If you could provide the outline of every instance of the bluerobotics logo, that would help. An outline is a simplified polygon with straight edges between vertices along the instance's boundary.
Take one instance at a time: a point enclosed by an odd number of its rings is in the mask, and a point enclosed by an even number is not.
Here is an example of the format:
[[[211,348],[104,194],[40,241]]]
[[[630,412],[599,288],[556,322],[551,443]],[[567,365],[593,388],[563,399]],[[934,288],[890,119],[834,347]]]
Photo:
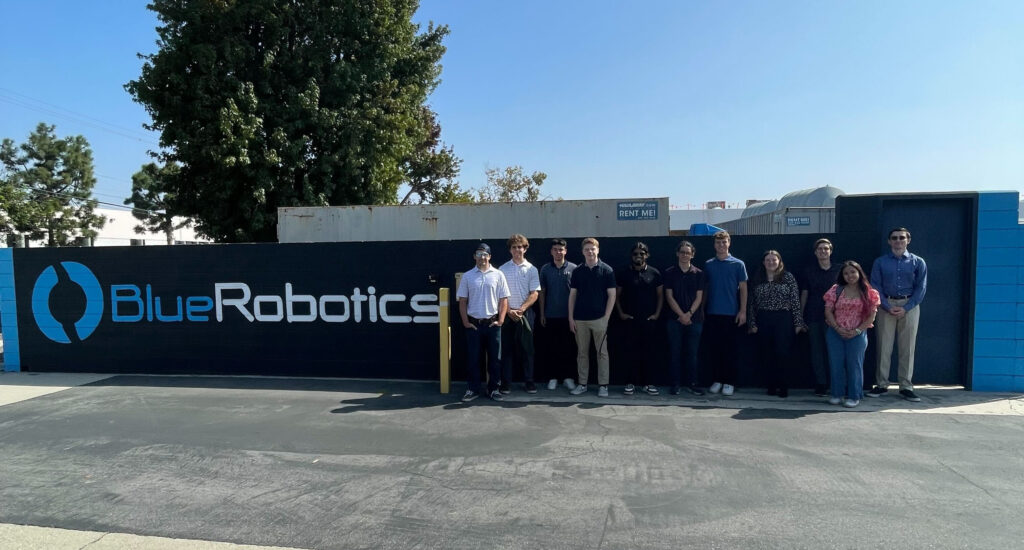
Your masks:
[[[99,324],[104,310],[103,292],[97,279],[90,269],[80,263],[67,261],[59,263],[69,280],[79,286],[85,294],[86,304],[83,314],[73,325],[79,341],[84,340],[95,331]],[[44,269],[35,282],[32,294],[32,311],[37,325],[42,333],[49,339],[59,343],[71,343],[71,339],[63,325],[56,320],[49,307],[50,294],[60,280],[55,266],[51,265]]]
[[[46,337],[57,343],[72,343],[67,313],[61,312],[63,323],[56,318],[50,308],[51,294],[60,282],[67,279],[80,287],[85,296],[85,310],[73,324],[78,342],[89,338],[104,318],[115,324],[134,323],[205,323],[244,320],[249,323],[339,323],[436,324],[440,320],[437,294],[378,293],[376,286],[354,287],[347,293],[315,295],[299,293],[290,282],[283,283],[283,291],[256,294],[246,282],[212,282],[212,293],[182,295],[175,289],[155,288],[149,283],[125,283],[109,284],[106,291],[90,269],[77,262],[67,261],[46,267],[36,280],[32,295],[32,310],[37,326]],[[105,295],[110,304],[109,316],[105,317]],[[62,289],[56,296],[66,296]]]

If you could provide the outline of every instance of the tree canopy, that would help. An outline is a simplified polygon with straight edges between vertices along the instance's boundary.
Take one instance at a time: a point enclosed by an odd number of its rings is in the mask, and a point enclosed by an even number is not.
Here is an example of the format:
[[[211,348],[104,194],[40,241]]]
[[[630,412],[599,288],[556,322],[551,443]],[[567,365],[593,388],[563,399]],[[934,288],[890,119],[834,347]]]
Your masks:
[[[418,7],[417,0],[267,0],[207,1],[153,0],[149,7],[159,15],[158,52],[146,56],[140,76],[125,88],[150,113],[153,128],[161,133],[159,160],[181,168],[165,181],[166,191],[174,196],[174,214],[195,218],[197,231],[218,241],[275,240],[277,207],[396,203],[399,185],[405,181],[442,183],[457,174],[458,164],[450,149],[440,145],[437,123],[424,101],[437,85],[447,27],[430,24],[424,32],[410,20]]]
[[[105,217],[94,212],[98,202],[91,197],[95,182],[92,153],[85,138],[81,135],[57,138],[54,126],[40,123],[25,143],[16,146],[13,140],[6,138],[0,144],[0,209],[3,213],[1,221],[3,232],[25,235],[30,240],[45,239],[47,246],[65,246],[73,243],[76,237],[95,237],[106,221]]]
[[[515,165],[501,169],[490,168],[485,171],[487,182],[485,186],[477,190],[477,196],[478,202],[525,202],[543,200],[540,189],[547,177],[545,173],[535,171],[528,176],[520,165]]]
[[[139,235],[149,232],[165,234],[168,246],[174,244],[173,232],[190,224],[190,220],[179,218],[176,222],[171,206],[174,197],[165,190],[169,187],[166,182],[176,176],[179,170],[176,165],[158,166],[154,163],[148,163],[132,176],[132,195],[124,201],[124,204],[133,206],[132,215],[141,222],[133,228]]]

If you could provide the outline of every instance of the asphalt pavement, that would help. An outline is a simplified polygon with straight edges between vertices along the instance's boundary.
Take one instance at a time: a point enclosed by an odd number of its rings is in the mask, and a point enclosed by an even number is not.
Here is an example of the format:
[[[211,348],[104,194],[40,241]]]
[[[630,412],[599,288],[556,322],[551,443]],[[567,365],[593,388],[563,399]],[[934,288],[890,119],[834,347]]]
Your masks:
[[[1024,398],[1015,394],[977,393],[948,388],[918,388],[922,403],[910,403],[891,393],[852,410],[831,406],[804,390],[784,400],[742,387],[734,397],[622,396],[615,387],[611,398],[569,396],[563,389],[528,395],[517,388],[505,402],[458,402],[464,386],[456,384],[451,395],[439,395],[436,383],[241,377],[31,375],[5,372],[0,378],[0,548],[235,548],[240,545],[304,548],[1012,548],[1024,541]]]

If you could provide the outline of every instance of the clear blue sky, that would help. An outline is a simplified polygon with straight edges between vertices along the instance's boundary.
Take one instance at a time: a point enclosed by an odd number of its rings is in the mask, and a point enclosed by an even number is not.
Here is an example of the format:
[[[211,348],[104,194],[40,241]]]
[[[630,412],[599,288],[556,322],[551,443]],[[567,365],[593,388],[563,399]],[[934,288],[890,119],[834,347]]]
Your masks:
[[[669,196],[671,204],[683,207],[717,199],[735,203],[751,198],[776,198],[792,190],[830,184],[848,193],[1020,189],[1024,180],[1024,2],[1017,1],[771,1],[515,1],[424,0],[416,19],[450,25],[441,84],[429,101],[439,115],[443,138],[464,161],[460,182],[469,188],[483,184],[485,168],[517,164],[547,173],[546,193],[568,199]],[[59,135],[83,134],[94,147],[98,199],[119,204],[129,193],[131,178],[157,140],[140,127],[148,117],[121,87],[138,74],[141,63],[134,54],[154,51],[156,20],[141,1],[5,1],[0,24],[0,134],[22,142],[40,120],[56,124]]]

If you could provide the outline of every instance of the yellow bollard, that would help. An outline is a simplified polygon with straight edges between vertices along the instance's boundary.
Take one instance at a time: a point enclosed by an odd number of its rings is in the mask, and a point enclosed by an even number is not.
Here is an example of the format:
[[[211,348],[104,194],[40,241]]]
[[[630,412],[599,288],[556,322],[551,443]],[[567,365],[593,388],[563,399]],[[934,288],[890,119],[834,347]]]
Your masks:
[[[450,288],[439,288],[439,295],[440,316],[439,321],[439,346],[440,352],[439,356],[440,372],[440,390],[442,394],[448,394],[450,391],[450,380],[451,340],[450,317]]]

